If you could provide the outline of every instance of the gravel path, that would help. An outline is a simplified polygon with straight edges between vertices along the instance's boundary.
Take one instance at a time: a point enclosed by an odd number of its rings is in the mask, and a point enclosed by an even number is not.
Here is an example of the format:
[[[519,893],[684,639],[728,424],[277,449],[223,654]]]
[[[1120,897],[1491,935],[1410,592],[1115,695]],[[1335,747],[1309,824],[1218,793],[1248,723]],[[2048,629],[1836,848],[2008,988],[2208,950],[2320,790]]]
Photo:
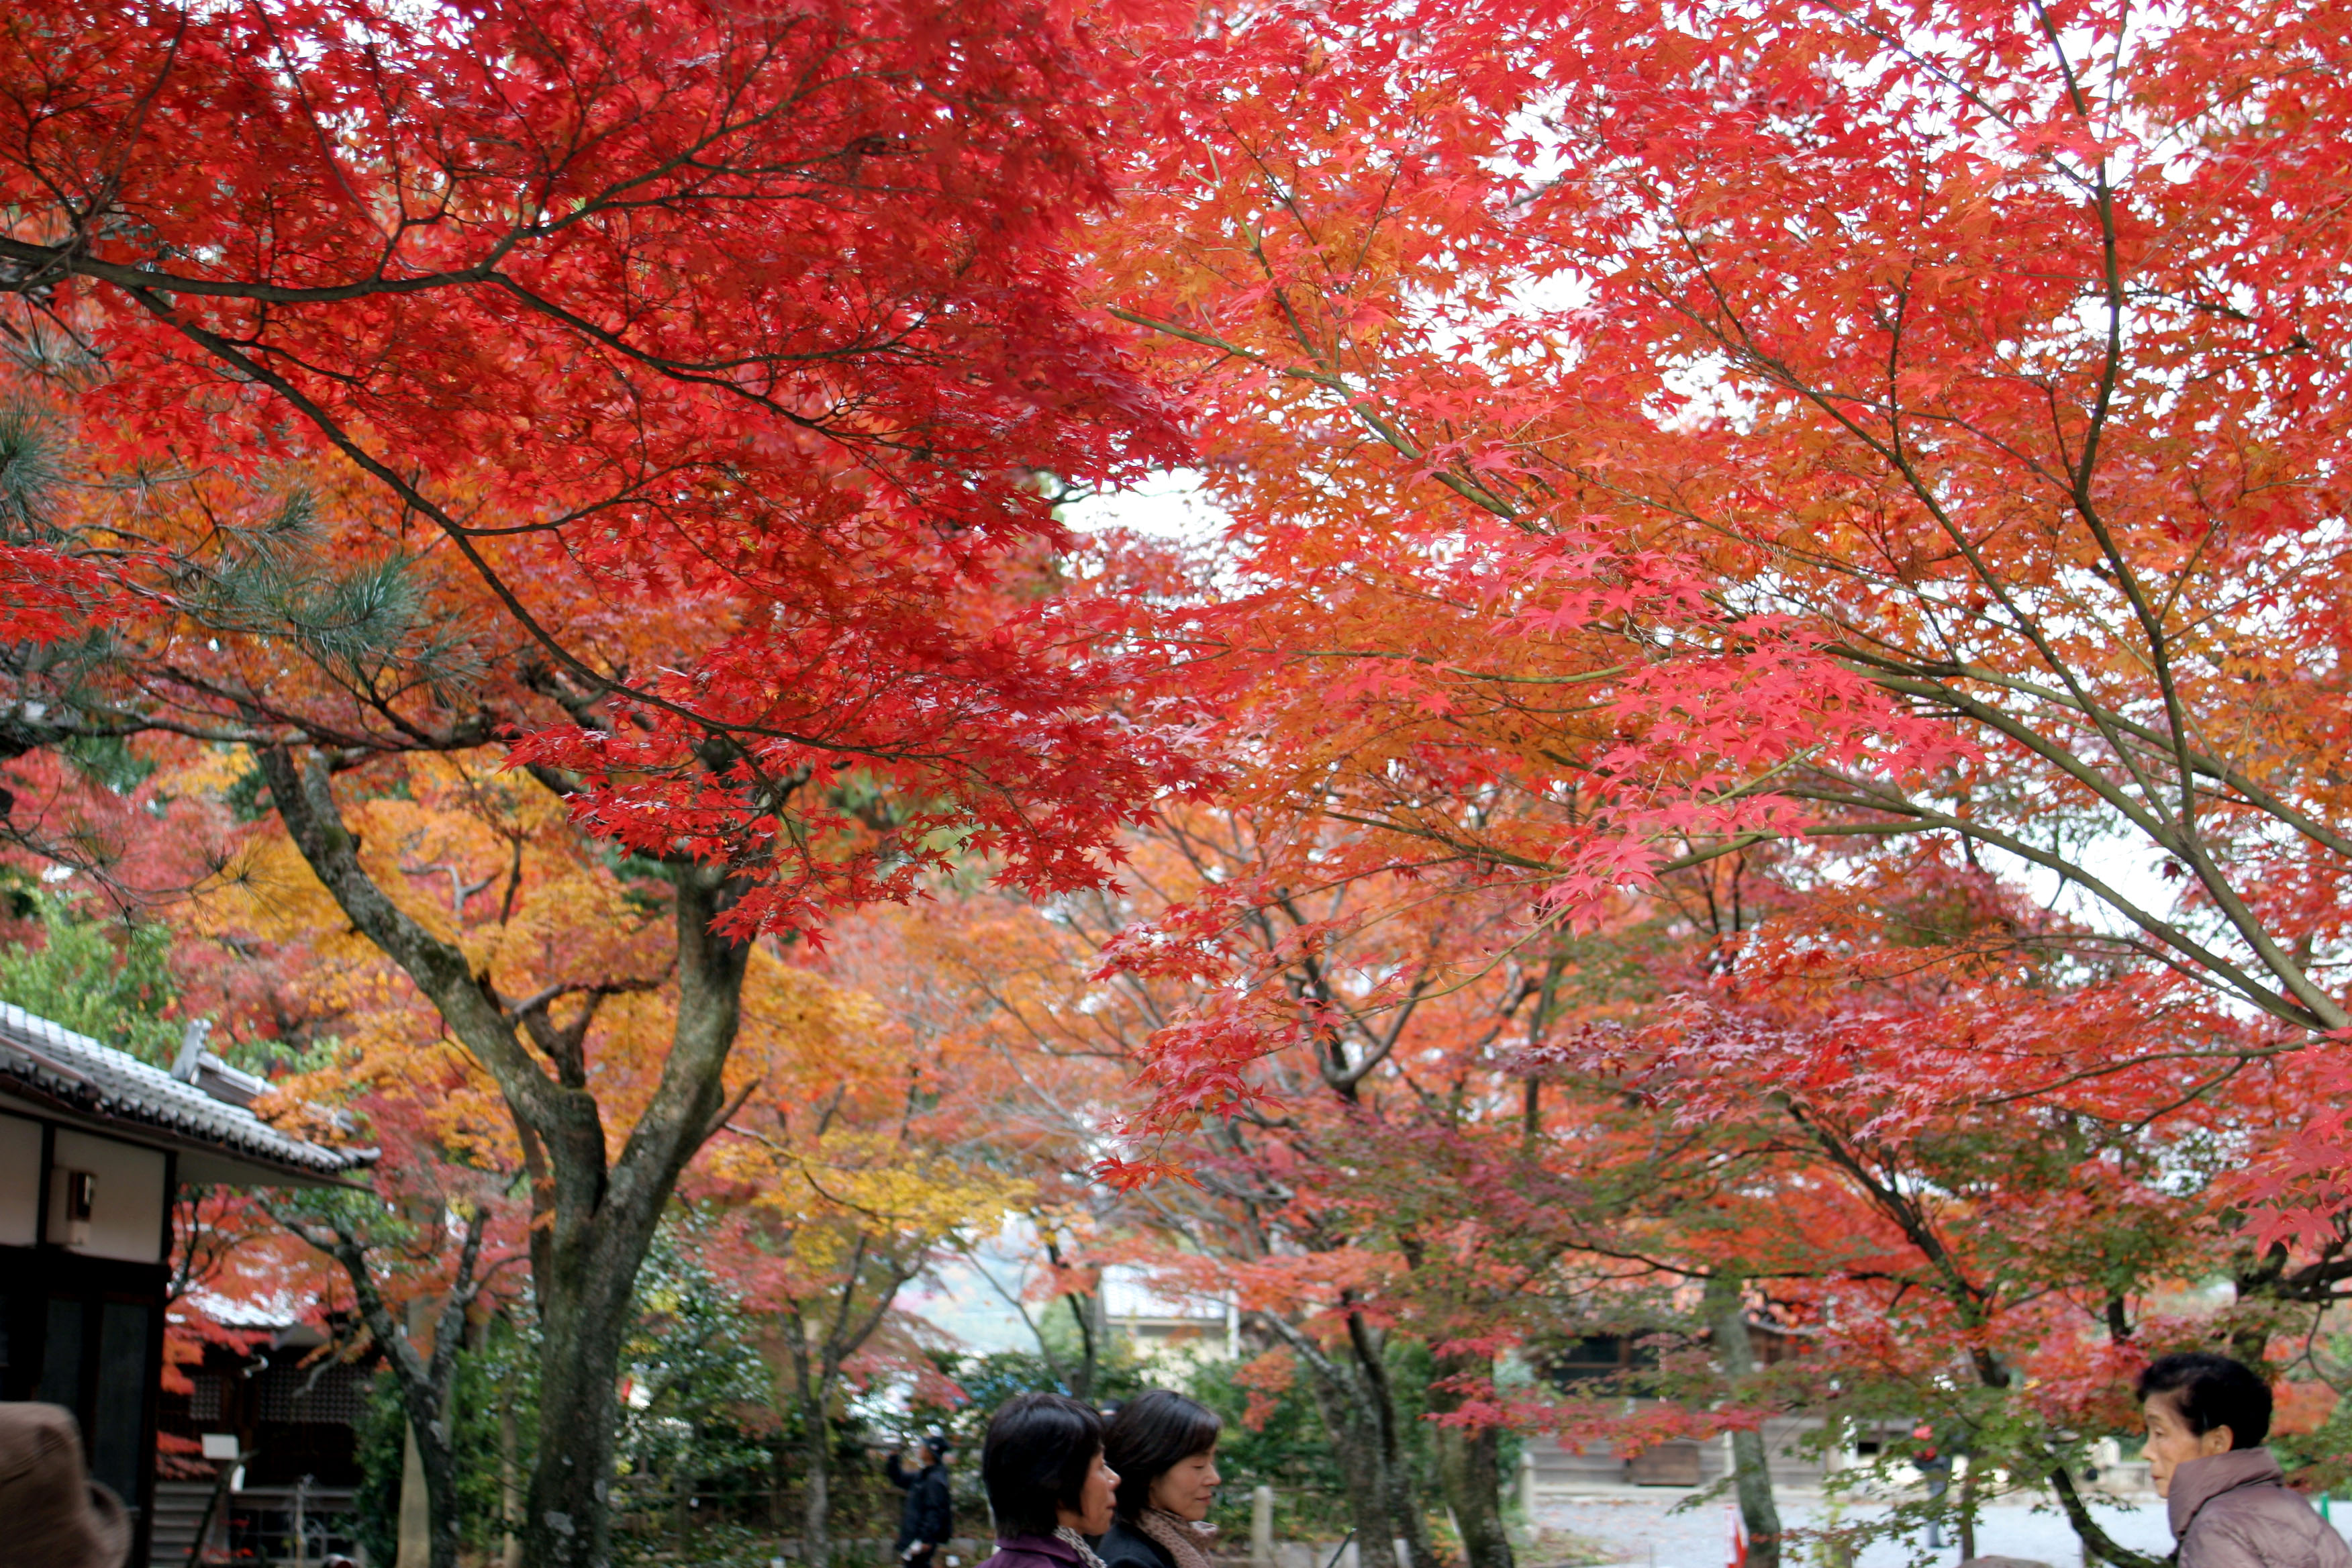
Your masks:
[[[1720,1500],[1682,1512],[1674,1511],[1679,1491],[1547,1499],[1539,1507],[1536,1522],[1544,1532],[1565,1531],[1602,1547],[1610,1561],[1636,1568],[1727,1568],[1730,1505]],[[1979,1554],[2020,1557],[2061,1568],[2079,1568],[2082,1555],[2074,1533],[2060,1513],[2018,1501],[1990,1504],[1979,1516],[1977,1547]],[[2129,1504],[2094,1503],[2095,1515],[2120,1544],[2162,1556],[2173,1547],[2162,1504],[2151,1499]],[[1943,1551],[1928,1552],[1922,1543],[1881,1542],[1857,1555],[1856,1568],[1906,1568],[1909,1565],[1955,1567],[1960,1555],[1948,1541]],[[1793,1530],[1822,1523],[1822,1508],[1818,1499],[1784,1498],[1780,1503],[1784,1522]],[[2336,1510],[2338,1530],[2352,1521],[2352,1507]],[[1811,1552],[1799,1545],[1793,1554],[1799,1563],[1811,1564]],[[1845,1515],[1850,1521],[1869,1511],[1849,1505]]]

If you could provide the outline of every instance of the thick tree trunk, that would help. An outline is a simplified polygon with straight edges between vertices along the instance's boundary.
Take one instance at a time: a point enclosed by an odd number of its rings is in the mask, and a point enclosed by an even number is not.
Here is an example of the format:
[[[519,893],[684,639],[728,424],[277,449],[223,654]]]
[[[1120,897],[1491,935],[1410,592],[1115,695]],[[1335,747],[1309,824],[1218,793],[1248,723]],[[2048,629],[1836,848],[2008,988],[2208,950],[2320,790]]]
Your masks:
[[[1376,1430],[1366,1421],[1350,1392],[1334,1378],[1310,1368],[1307,1385],[1325,1426],[1344,1486],[1359,1552],[1360,1568],[1410,1568],[1398,1563],[1393,1547],[1398,1534],[1390,1504],[1390,1495]]]
[[[1461,1537],[1467,1568],[1515,1568],[1514,1556],[1503,1514],[1499,1434],[1492,1426],[1471,1430],[1440,1423],[1433,1429],[1439,1482]],[[1492,1374],[1491,1360],[1483,1356],[1462,1353],[1439,1358],[1436,1367],[1438,1385],[1432,1390],[1432,1412],[1447,1415],[1460,1407],[1465,1396],[1445,1385],[1448,1379]]]
[[[1768,1450],[1760,1429],[1738,1429],[1730,1434],[1735,1488],[1748,1543],[1749,1568],[1780,1568],[1782,1530],[1769,1473]],[[1726,1274],[1708,1280],[1703,1300],[1717,1362],[1732,1397],[1738,1398],[1757,1371],[1743,1305],[1742,1280]]]
[[[1380,1336],[1358,1315],[1350,1314],[1348,1342],[1328,1354],[1292,1325],[1268,1314],[1261,1320],[1297,1355],[1345,1482],[1361,1568],[1433,1568],[1434,1562],[1409,1468],[1404,1462],[1393,1399],[1381,1355]],[[1400,1563],[1395,1544],[1404,1542],[1406,1559]]]
[[[1360,1313],[1349,1314],[1349,1347],[1354,1357],[1358,1382],[1380,1439],[1382,1472],[1388,1493],[1390,1513],[1407,1554],[1409,1568],[1435,1568],[1437,1558],[1429,1534],[1419,1491],[1415,1485],[1384,1355],[1384,1338]]]
[[[559,1276],[560,1286],[541,1298],[540,1449],[530,1478],[524,1516],[524,1561],[533,1568],[604,1568],[610,1559],[609,1487],[618,1413],[617,1390],[621,1351],[631,1317],[631,1285],[646,1248],[642,1243],[629,1251],[625,1267],[610,1267],[599,1279]]]

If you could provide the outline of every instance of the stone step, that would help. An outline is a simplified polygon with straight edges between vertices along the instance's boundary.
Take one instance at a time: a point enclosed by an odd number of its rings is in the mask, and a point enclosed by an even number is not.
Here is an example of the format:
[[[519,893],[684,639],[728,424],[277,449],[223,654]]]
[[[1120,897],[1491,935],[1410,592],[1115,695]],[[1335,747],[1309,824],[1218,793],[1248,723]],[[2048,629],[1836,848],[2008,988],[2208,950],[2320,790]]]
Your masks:
[[[215,1483],[200,1481],[157,1481],[155,1488],[150,1560],[155,1568],[184,1568],[190,1556],[196,1531],[213,1495]],[[219,1533],[216,1521],[215,1540]]]

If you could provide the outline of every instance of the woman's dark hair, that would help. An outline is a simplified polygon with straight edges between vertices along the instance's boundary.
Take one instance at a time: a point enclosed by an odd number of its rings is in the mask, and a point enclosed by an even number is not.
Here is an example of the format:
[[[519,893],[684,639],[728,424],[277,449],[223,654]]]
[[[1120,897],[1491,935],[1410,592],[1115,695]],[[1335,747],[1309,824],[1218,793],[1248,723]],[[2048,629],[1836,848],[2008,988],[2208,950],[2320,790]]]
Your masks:
[[[1084,1403],[1058,1394],[1029,1393],[1015,1396],[997,1410],[990,1421],[982,1452],[982,1474],[999,1538],[1052,1534],[1059,1523],[1059,1509],[1080,1510],[1082,1490],[1104,1446],[1103,1426],[1097,1414]]]
[[[1116,1505],[1119,1518],[1134,1520],[1148,1505],[1151,1485],[1175,1465],[1214,1447],[1222,1429],[1222,1418],[1207,1406],[1177,1393],[1155,1389],[1142,1394],[1118,1409],[1105,1434],[1105,1458],[1119,1477]]]
[[[2248,1449],[2263,1445],[2273,1414],[2273,1394],[2267,1384],[2255,1372],[2235,1360],[2208,1352],[2183,1352],[2162,1357],[2150,1363],[2138,1377],[2136,1393],[2142,1404],[2155,1395],[2169,1396],[2171,1406],[2197,1436],[2226,1426],[2231,1435],[2233,1449]]]

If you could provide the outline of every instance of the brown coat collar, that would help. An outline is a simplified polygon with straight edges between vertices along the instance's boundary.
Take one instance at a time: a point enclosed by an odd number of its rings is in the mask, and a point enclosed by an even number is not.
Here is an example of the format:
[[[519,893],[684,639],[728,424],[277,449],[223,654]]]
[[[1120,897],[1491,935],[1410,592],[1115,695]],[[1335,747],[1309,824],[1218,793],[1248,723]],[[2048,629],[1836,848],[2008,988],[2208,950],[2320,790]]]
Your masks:
[[[2168,1516],[2176,1538],[2183,1536],[2198,1512],[2213,1498],[2243,1487],[2284,1484],[2283,1471],[2266,1447],[2230,1451],[2189,1460],[2175,1469],[2168,1493]]]

